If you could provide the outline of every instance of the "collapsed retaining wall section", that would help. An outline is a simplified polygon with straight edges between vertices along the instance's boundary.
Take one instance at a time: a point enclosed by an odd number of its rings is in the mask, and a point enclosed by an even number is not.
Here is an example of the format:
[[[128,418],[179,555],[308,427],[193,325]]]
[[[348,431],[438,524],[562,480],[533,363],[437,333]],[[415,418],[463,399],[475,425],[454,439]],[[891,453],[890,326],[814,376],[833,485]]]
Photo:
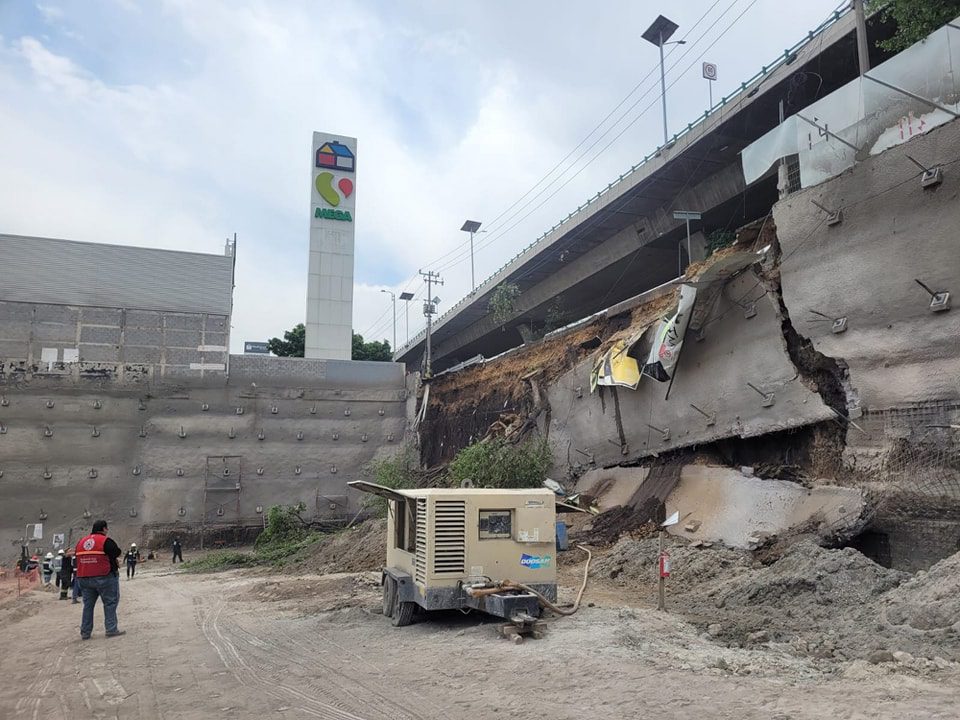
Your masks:
[[[665,399],[668,385],[644,377],[636,391],[625,388],[597,388],[597,392],[589,393],[589,376],[595,361],[592,357],[578,364],[549,388],[548,395],[554,419],[549,435],[558,462],[565,462],[570,448],[573,464],[605,466],[730,437],[750,437],[827,420],[835,415],[803,381],[788,354],[781,332],[778,305],[751,271],[732,281],[719,299],[700,341],[690,339],[685,343],[669,399]],[[618,408],[626,444],[621,447],[617,417]],[[765,406],[764,395],[772,396],[772,405]],[[750,305],[757,310],[754,316],[746,310]]]

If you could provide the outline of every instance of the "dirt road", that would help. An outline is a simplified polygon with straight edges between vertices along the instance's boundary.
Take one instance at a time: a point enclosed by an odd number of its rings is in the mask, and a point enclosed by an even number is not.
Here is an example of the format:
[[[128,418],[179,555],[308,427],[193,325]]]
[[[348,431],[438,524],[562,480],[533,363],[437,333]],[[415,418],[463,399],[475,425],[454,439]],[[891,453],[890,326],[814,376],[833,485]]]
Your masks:
[[[872,666],[865,662],[819,665],[773,647],[751,650],[722,647],[677,618],[644,608],[625,608],[600,592],[578,615],[553,621],[547,638],[516,646],[495,638],[493,625],[474,615],[449,614],[406,628],[394,628],[374,610],[379,604],[376,576],[370,574],[297,577],[228,573],[194,576],[150,568],[133,581],[121,580],[120,625],[128,631],[125,637],[104,639],[100,609],[92,640],[79,640],[79,608],[42,591],[0,607],[4,641],[0,664],[0,718],[29,720],[256,718],[322,718],[332,720],[415,720],[486,717],[633,718],[656,712],[658,718],[776,719],[829,718],[955,718],[960,704],[960,681],[953,669],[920,675],[887,663]]]

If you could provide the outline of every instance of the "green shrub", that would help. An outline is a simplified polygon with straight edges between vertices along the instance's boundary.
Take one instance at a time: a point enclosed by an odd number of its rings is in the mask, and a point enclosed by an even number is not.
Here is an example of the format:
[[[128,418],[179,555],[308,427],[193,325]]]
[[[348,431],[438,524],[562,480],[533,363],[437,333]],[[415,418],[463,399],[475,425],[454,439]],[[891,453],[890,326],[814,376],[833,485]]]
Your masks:
[[[715,230],[706,235],[706,257],[708,257],[718,250],[732,245],[736,240],[736,232],[725,230]]]
[[[182,563],[183,570],[190,572],[211,572],[227,570],[242,567],[247,567],[257,564],[257,559],[252,553],[225,550],[212,552],[202,557]]]
[[[417,486],[418,472],[418,461],[417,456],[413,448],[407,444],[399,454],[371,462],[371,467],[376,483],[393,489],[406,488],[413,488]],[[386,517],[387,505],[386,499],[369,493],[363,500],[363,507],[376,517]]]
[[[512,488],[540,487],[551,464],[550,450],[546,441],[538,439],[515,445],[502,438],[491,438],[474,444],[460,450],[449,466],[450,477],[458,484],[464,480],[471,480],[476,487]]]

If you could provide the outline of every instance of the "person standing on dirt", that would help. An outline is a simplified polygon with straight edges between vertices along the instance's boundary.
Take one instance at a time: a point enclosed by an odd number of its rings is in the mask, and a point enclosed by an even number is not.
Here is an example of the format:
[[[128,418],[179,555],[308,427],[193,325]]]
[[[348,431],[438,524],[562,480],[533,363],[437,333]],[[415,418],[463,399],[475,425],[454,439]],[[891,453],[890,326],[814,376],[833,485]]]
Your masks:
[[[183,562],[182,550],[181,545],[179,539],[175,537],[172,544],[173,556],[172,562],[176,563],[179,558],[179,562]]]
[[[131,543],[130,549],[125,553],[126,575],[128,580],[135,576],[136,566],[140,560],[141,556],[136,544],[137,543]]]
[[[77,556],[74,554],[71,559],[73,579],[72,584],[72,604],[78,604],[78,598],[80,595],[79,579],[77,575]]]
[[[64,550],[60,548],[53,560],[54,580],[54,584],[57,588],[60,586],[61,572],[64,555]]]
[[[54,557],[51,552],[47,552],[42,563],[42,576],[44,585],[50,585],[53,573],[53,565]]]
[[[68,590],[73,586],[73,557],[69,553],[62,555],[61,564],[61,568],[59,574],[60,600],[66,600],[68,595]]]
[[[117,608],[119,601],[119,560],[121,550],[114,540],[107,536],[108,526],[106,520],[97,520],[93,525],[91,534],[81,539],[76,545],[77,573],[83,600],[83,607],[80,631],[81,639],[85,640],[91,637],[94,620],[94,609],[98,598],[102,600],[104,611],[104,623],[107,637],[113,637],[125,634],[124,630],[117,629]]]

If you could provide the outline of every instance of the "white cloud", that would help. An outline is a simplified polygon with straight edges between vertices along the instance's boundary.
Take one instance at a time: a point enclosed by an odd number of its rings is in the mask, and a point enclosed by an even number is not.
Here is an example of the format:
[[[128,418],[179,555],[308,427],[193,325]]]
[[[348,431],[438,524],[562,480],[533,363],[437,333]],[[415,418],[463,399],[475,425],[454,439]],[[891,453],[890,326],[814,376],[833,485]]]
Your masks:
[[[303,320],[305,303],[311,132],[315,130],[349,133],[359,138],[355,327],[375,338],[391,337],[390,300],[381,287],[400,291],[421,266],[461,246],[467,237],[457,229],[467,217],[491,223],[591,129],[655,61],[656,51],[637,38],[652,12],[632,3],[603,4],[584,15],[581,3],[561,2],[549,10],[503,1],[464,6],[427,0],[399,7],[344,3],[333,13],[323,5],[304,2],[200,3],[170,0],[159,6],[132,6],[118,5],[104,14],[43,6],[52,41],[40,41],[41,31],[0,40],[0,135],[5,145],[0,184],[17,189],[17,202],[0,205],[0,231],[220,253],[226,236],[239,233],[233,342],[270,337]],[[477,278],[482,279],[654,147],[659,131],[659,113],[651,111],[614,146],[516,229],[477,253]],[[723,78],[714,94],[727,91],[815,24],[831,5],[826,0],[797,8],[757,6],[715,49]],[[702,112],[706,91],[697,73],[671,90],[671,117],[676,125]],[[469,290],[469,262],[445,270],[441,312]],[[710,3],[698,0],[670,10],[688,28]],[[422,325],[419,304],[411,303],[411,331]],[[67,32],[89,38],[87,45],[63,42]],[[496,232],[476,237],[479,245],[494,239]]]

